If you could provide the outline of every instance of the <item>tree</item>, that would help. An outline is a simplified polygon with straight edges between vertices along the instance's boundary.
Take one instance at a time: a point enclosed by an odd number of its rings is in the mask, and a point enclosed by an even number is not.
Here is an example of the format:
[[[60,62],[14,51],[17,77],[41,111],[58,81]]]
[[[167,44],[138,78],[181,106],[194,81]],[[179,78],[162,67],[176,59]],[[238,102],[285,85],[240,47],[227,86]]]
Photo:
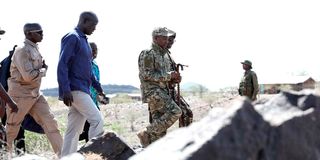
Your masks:
[[[191,87],[191,92],[195,95],[197,93],[198,93],[200,98],[202,98],[204,93],[207,92],[208,92],[208,88],[207,88],[204,86],[200,84],[198,84]]]

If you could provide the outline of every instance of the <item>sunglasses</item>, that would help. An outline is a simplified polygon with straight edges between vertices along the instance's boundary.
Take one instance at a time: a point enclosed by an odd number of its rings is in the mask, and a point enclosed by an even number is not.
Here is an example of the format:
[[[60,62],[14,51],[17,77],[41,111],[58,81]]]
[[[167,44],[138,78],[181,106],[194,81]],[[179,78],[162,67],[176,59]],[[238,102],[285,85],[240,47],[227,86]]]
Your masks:
[[[34,30],[28,32],[30,33],[36,33],[42,35],[43,34],[43,30],[39,29],[40,30]]]

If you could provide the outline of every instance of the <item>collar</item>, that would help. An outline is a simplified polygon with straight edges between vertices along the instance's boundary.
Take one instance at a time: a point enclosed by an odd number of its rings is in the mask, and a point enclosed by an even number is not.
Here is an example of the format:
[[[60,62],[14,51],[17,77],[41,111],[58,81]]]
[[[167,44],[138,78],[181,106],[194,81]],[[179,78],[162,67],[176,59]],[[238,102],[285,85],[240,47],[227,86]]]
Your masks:
[[[162,48],[158,45],[154,43],[152,43],[152,49],[158,52],[162,55],[165,55],[166,53],[170,53],[168,49],[164,49]]]
[[[251,72],[250,68],[249,70],[246,70],[244,74],[246,75],[247,74]]]
[[[87,39],[87,36],[77,27],[76,26],[75,30],[78,34],[78,35]]]
[[[33,47],[38,49],[38,45],[37,44],[33,42],[28,39],[27,40],[26,38],[24,43],[27,45],[31,45]]]

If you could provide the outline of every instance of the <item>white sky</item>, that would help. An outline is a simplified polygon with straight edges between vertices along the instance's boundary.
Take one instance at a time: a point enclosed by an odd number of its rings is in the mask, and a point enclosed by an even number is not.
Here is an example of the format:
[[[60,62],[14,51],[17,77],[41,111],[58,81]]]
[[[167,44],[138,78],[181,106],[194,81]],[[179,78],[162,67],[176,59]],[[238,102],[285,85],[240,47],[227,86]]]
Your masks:
[[[60,41],[63,35],[72,30],[77,24],[79,16],[82,11],[92,11],[96,13],[100,21],[95,32],[89,37],[89,41],[93,41],[97,43],[99,51],[97,62],[100,68],[102,84],[128,84],[139,87],[137,58],[141,50],[148,48],[151,44],[151,33],[154,28],[160,26],[165,26],[177,32],[176,42],[171,50],[172,55],[176,62],[190,65],[182,73],[183,83],[192,82],[200,83],[212,90],[229,86],[237,86],[243,71],[240,62],[247,58],[253,62],[253,69],[258,75],[259,79],[278,75],[305,72],[316,78],[320,78],[320,62],[316,57],[320,52],[320,1],[304,0],[270,0],[266,1],[256,0],[225,0],[221,1],[207,0],[116,0],[112,1],[86,0],[57,0],[53,1],[35,0],[1,0],[0,11],[0,27],[6,30],[6,34],[1,36],[0,45],[0,59],[5,57],[14,44],[22,45],[24,38],[22,29],[24,24],[28,22],[36,22],[42,25],[44,32],[44,39],[39,45],[42,54],[49,66],[47,77],[43,79],[42,89],[47,88],[57,87],[56,71],[60,47]]]

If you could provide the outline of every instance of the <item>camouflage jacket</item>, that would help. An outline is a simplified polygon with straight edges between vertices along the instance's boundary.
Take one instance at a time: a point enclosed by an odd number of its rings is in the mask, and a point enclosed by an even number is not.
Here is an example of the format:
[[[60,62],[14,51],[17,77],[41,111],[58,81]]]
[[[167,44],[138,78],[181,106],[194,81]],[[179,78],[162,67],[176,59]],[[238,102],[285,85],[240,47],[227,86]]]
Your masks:
[[[259,88],[257,76],[255,72],[250,70],[249,70],[245,72],[243,77],[242,77],[241,81],[239,85],[239,91],[240,95],[244,96],[248,96],[250,99],[255,100],[257,95],[259,91]]]
[[[146,99],[152,94],[154,90],[159,89],[160,89],[166,92],[169,92],[168,87],[168,83],[171,79],[170,71],[174,71],[174,61],[171,59],[169,50],[165,49],[163,49],[157,45],[156,44],[152,44],[152,48],[148,50],[144,50],[140,53],[138,61],[139,69],[139,76],[141,84],[140,86],[142,95],[142,98],[143,102],[146,102]]]

